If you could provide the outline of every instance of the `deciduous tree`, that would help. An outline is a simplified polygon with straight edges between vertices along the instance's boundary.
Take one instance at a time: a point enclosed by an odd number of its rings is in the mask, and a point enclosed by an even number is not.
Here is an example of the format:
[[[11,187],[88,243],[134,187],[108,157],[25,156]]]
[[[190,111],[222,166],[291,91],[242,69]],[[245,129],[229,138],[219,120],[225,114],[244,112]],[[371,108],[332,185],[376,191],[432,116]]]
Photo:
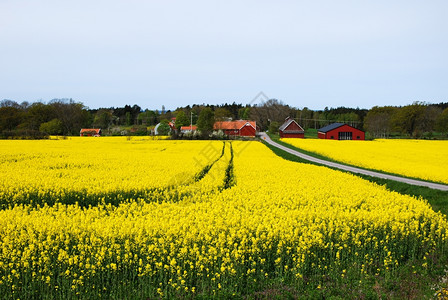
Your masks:
[[[94,124],[94,127],[106,129],[107,128],[112,124],[112,116],[113,116],[111,111],[107,109],[100,109],[95,116],[93,126]]]
[[[176,120],[175,124],[177,129],[179,129],[183,126],[191,125],[190,124],[190,119],[188,118],[183,110],[179,110],[177,113],[176,118]]]
[[[207,135],[213,130],[214,122],[214,114],[211,108],[209,107],[205,107],[207,108],[202,109],[199,115],[197,123],[198,129],[200,131],[205,135]]]
[[[169,135],[171,129],[168,123],[170,123],[166,120],[162,120],[160,123],[160,124],[157,129],[157,134],[160,135]]]
[[[52,120],[41,124],[39,129],[40,131],[50,135],[58,135],[62,134],[63,130],[63,125],[61,121],[58,119],[56,118]]]
[[[447,108],[443,110],[443,111],[438,117],[436,121],[436,129],[441,132],[444,133],[448,134],[448,108]]]
[[[388,137],[391,131],[391,119],[397,109],[398,108],[392,107],[379,107],[375,106],[368,112],[364,120],[364,129],[367,131],[375,138],[379,137],[384,138]]]
[[[418,120],[424,112],[426,107],[422,104],[417,102],[407,106],[402,107],[395,111],[394,115],[393,115],[391,120],[394,131],[395,130],[409,135],[413,135],[417,128]]]
[[[3,106],[5,107],[0,107],[0,132],[4,130],[13,130],[22,122],[23,116],[23,111],[22,111],[18,108],[11,106]]]

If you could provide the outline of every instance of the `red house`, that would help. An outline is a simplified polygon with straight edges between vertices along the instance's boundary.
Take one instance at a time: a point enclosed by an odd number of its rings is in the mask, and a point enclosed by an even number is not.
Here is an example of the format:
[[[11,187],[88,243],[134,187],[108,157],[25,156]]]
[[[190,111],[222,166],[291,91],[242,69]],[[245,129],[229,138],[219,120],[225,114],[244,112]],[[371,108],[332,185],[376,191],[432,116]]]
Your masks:
[[[197,126],[195,125],[191,125],[193,126],[181,126],[180,130],[181,130],[182,133],[191,132],[196,131],[197,130]]]
[[[342,123],[333,123],[318,130],[318,137],[322,139],[346,140],[365,140],[365,133],[362,131],[346,124]]]
[[[80,136],[91,136],[98,137],[102,135],[101,129],[81,129],[80,132]]]
[[[279,134],[281,138],[304,138],[304,131],[302,127],[293,119],[289,117],[285,119],[285,121],[279,128]]]
[[[236,121],[229,121],[215,122],[214,125],[213,129],[216,130],[222,130],[226,135],[231,136],[244,136],[255,137],[256,133],[256,122],[254,121],[242,120],[238,120]]]

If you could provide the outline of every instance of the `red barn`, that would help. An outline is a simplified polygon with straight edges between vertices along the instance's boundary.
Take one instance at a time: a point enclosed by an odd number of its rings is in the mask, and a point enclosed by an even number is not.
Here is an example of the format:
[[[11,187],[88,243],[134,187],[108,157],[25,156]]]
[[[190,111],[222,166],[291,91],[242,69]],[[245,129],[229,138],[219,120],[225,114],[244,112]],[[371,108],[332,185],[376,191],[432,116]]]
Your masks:
[[[254,121],[242,120],[238,120],[236,121],[229,121],[215,122],[214,125],[213,129],[216,130],[222,130],[226,135],[231,136],[244,136],[255,137],[256,133],[256,122]]]
[[[285,120],[285,121],[279,128],[279,134],[281,138],[304,138],[304,131],[302,127],[293,119],[289,117]]]
[[[101,129],[81,129],[80,132],[80,136],[91,136],[98,137],[102,135]]]
[[[365,133],[362,131],[346,124],[342,123],[333,123],[318,130],[318,137],[322,139],[346,140],[365,140]]]

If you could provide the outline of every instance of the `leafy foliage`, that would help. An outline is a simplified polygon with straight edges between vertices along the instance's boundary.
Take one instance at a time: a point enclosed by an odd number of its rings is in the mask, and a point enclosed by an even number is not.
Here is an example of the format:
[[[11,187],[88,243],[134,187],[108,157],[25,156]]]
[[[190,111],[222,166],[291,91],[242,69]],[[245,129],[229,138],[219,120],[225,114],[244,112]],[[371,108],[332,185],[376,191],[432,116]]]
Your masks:
[[[446,108],[440,115],[437,120],[437,126],[436,128],[441,132],[448,134],[448,108]]]
[[[198,130],[202,132],[204,135],[208,135],[213,130],[213,126],[215,121],[214,118],[214,114],[211,108],[207,107],[203,109],[199,115],[198,122],[197,121]]]
[[[44,123],[41,123],[40,126],[39,130],[42,132],[44,132],[51,135],[58,135],[62,134],[63,130],[63,125],[61,121],[58,119],[56,118],[52,120]]]
[[[176,128],[179,129],[183,126],[191,125],[190,124],[190,119],[188,118],[183,110],[179,110],[176,116]]]

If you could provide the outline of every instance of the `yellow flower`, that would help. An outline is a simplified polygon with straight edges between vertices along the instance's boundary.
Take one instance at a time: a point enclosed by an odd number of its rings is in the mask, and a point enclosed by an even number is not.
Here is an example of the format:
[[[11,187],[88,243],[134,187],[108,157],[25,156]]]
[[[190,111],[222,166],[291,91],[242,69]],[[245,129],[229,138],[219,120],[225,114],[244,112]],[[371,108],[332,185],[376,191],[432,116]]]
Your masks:
[[[2,240],[0,266],[2,285],[9,289],[16,280],[14,274],[31,274],[31,280],[52,283],[69,281],[71,288],[83,296],[82,284],[95,283],[100,292],[109,292],[115,288],[103,283],[118,275],[123,282],[135,280],[136,273],[142,279],[159,280],[157,292],[160,297],[170,297],[172,291],[196,293],[192,284],[204,286],[206,290],[228,288],[222,283],[245,277],[252,282],[261,276],[272,278],[280,273],[301,282],[310,272],[323,273],[336,266],[344,275],[355,260],[364,275],[370,272],[383,273],[403,259],[416,254],[427,257],[447,243],[448,222],[444,216],[433,211],[426,201],[395,193],[356,176],[322,167],[287,161],[275,155],[262,142],[178,141],[127,140],[121,138],[75,139],[52,141],[0,141],[0,174],[0,203],[9,204],[0,210],[0,236]],[[186,181],[179,182],[172,174],[185,171]],[[203,158],[203,148],[212,149],[211,161]],[[27,199],[43,203],[21,205]],[[378,261],[385,264],[378,268]]]

